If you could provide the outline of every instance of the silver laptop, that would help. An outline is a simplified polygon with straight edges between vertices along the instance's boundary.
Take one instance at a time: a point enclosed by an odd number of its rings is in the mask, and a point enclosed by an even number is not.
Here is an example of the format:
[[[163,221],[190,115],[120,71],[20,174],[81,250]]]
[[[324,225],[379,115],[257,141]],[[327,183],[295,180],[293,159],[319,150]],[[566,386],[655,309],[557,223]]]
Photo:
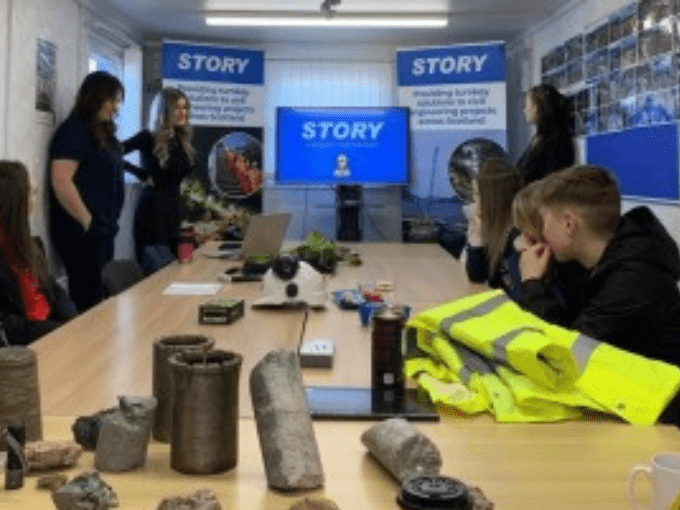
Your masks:
[[[273,214],[263,214],[254,216],[250,219],[242,242],[240,248],[232,249],[218,249],[217,251],[206,253],[206,256],[213,257],[244,260],[251,256],[258,255],[269,255],[274,256],[279,252],[292,216],[292,213],[277,213]]]

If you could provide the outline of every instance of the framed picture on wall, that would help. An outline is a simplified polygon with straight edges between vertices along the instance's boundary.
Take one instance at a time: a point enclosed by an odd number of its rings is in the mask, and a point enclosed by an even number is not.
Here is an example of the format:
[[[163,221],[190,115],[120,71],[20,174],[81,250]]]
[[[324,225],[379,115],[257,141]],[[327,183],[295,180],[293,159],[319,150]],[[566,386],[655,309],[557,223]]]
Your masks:
[[[54,114],[55,110],[56,80],[56,54],[57,48],[55,44],[49,41],[42,39],[37,39],[36,69],[36,101],[35,106],[36,110]]]

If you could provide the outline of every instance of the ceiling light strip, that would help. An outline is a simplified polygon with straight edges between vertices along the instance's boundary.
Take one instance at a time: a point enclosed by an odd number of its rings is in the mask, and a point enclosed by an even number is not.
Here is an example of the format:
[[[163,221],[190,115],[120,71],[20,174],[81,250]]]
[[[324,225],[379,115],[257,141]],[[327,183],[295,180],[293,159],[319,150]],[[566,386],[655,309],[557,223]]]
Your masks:
[[[360,27],[419,28],[439,28],[447,26],[449,19],[445,16],[420,17],[416,16],[395,17],[391,16],[382,18],[377,16],[366,17],[345,15],[341,17],[335,15],[329,18],[323,16],[313,17],[269,16],[265,17],[251,16],[246,17],[240,16],[221,16],[206,16],[206,24],[212,26],[268,27],[321,27],[325,28]]]

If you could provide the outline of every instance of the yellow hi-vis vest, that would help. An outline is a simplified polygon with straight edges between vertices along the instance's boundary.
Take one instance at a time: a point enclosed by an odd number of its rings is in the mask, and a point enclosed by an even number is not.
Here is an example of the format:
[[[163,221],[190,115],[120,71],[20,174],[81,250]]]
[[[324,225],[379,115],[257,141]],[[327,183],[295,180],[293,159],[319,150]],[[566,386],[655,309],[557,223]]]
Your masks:
[[[578,417],[580,408],[585,407],[615,414],[633,424],[650,424],[655,422],[668,403],[680,388],[680,368],[662,361],[652,360],[594,339],[579,332],[551,324],[524,310],[499,289],[470,296],[419,312],[408,322],[407,327],[416,329],[415,353],[409,353],[404,368],[407,377],[416,377],[420,385],[427,390],[435,401],[451,405],[466,413],[491,411],[499,421],[554,421]]]

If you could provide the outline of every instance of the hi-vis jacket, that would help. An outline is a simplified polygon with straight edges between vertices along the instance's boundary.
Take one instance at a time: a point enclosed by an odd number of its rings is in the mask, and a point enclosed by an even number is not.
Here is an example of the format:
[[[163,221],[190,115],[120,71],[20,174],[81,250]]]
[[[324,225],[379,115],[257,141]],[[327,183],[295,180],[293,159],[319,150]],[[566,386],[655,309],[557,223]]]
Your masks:
[[[428,391],[433,401],[452,406],[465,413],[491,412],[499,422],[557,421],[579,417],[581,407],[615,414],[633,424],[653,424],[680,387],[680,367],[625,351],[582,334],[548,323],[518,306],[500,289],[470,296],[419,312],[406,326],[415,330],[415,345],[411,346],[404,366],[405,376],[418,379],[419,385]]]

